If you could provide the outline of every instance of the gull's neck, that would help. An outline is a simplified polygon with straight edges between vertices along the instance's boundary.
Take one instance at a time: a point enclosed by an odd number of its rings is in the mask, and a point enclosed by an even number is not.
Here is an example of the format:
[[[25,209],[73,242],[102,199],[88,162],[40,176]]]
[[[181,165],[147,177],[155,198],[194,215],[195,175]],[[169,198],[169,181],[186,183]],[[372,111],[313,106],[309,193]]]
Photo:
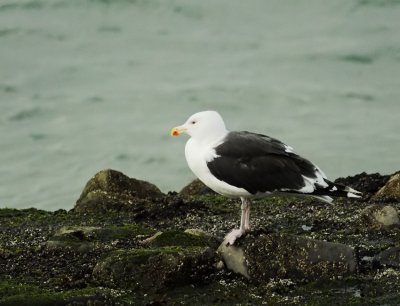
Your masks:
[[[192,140],[198,143],[199,145],[204,146],[212,146],[222,141],[226,136],[229,132],[228,130],[224,129],[225,130],[221,130],[216,133],[214,130],[214,132],[209,134],[205,137],[192,137]]]

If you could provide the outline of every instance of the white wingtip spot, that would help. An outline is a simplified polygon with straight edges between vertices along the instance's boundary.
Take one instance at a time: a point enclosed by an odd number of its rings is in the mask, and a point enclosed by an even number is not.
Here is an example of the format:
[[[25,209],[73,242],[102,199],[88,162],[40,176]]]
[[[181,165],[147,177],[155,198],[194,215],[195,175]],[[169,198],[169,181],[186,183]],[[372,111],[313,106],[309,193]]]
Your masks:
[[[325,201],[326,202],[331,204],[332,202],[333,204],[333,198],[329,196],[320,196],[319,198]]]
[[[285,151],[285,152],[289,153],[293,153],[294,150],[293,147],[286,145],[284,145]]]
[[[352,198],[361,198],[361,196],[353,193],[352,192],[348,192],[347,195],[347,197]]]

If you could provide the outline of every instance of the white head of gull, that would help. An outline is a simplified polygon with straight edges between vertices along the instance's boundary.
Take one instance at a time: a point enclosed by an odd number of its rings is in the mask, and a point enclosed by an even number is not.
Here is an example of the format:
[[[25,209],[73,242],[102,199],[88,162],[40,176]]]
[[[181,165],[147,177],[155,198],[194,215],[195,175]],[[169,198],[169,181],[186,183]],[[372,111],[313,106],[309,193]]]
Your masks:
[[[225,244],[234,244],[235,240],[250,230],[250,198],[267,196],[273,194],[297,194],[314,196],[327,202],[332,202],[332,197],[342,196],[347,197],[360,197],[360,192],[346,186],[335,184],[327,179],[326,175],[315,165],[306,159],[294,153],[292,148],[278,140],[265,135],[245,131],[239,132],[231,132],[226,129],[223,119],[216,111],[203,111],[190,116],[185,123],[172,129],[171,136],[178,136],[186,132],[190,137],[185,146],[185,156],[190,169],[202,182],[217,193],[230,197],[238,197],[242,200],[240,228],[232,230],[225,238]]]

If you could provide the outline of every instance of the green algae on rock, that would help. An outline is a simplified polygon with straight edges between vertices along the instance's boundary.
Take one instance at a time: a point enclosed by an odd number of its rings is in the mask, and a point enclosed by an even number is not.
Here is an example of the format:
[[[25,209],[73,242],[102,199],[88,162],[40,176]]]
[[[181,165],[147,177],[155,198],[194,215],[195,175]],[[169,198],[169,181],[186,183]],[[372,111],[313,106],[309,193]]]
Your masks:
[[[112,289],[102,288],[87,288],[70,290],[61,292],[36,286],[13,281],[0,281],[0,305],[5,306],[43,306],[66,305],[113,305],[116,300],[123,300],[124,298],[121,293],[116,296]]]
[[[139,241],[154,232],[152,230],[141,225],[134,223],[126,225],[98,227],[100,226],[66,226],[62,227],[46,242],[46,246],[52,248],[71,248],[79,252],[87,252],[97,247],[98,248],[105,244],[109,243],[113,245],[120,244],[128,240],[132,243],[133,242],[139,243]]]
[[[173,287],[193,282],[203,282],[208,279],[214,270],[215,256],[211,248],[207,247],[163,247],[151,249],[138,249],[122,250],[114,252],[106,257],[97,264],[93,271],[93,277],[97,281],[112,287],[119,287],[143,290],[157,291],[167,287]]]
[[[93,178],[88,181],[79,198],[74,208],[78,212],[86,212],[96,210],[102,210],[106,211],[111,210],[117,210],[121,209],[125,206],[133,205],[136,203],[144,204],[152,200],[150,199],[162,198],[164,195],[156,186],[148,182],[128,177],[122,173],[111,169],[99,171]]]
[[[159,232],[154,236],[147,239],[145,244],[150,247],[156,248],[159,247],[171,246],[192,247],[217,247],[217,241],[211,237],[207,236],[203,236],[195,235],[185,232],[179,231],[167,231],[165,232]]]
[[[51,212],[34,209],[17,210],[0,208],[0,305],[28,305],[27,301],[43,305],[64,304],[83,305],[263,305],[330,305],[334,303],[342,305],[400,305],[400,279],[399,256],[400,226],[373,227],[362,223],[363,210],[370,206],[369,196],[359,200],[337,199],[333,205],[327,205],[313,198],[275,197],[255,200],[252,206],[253,231],[238,240],[235,246],[243,249],[243,263],[248,270],[249,279],[223,268],[215,251],[226,233],[238,224],[239,201],[212,194],[193,195],[185,197],[173,192],[156,198],[138,198],[114,186],[114,192],[102,202],[88,201],[89,205],[68,211],[62,210]],[[373,189],[382,183],[381,175],[347,177],[353,187],[360,186]],[[400,210],[400,202],[390,202],[391,212]],[[318,264],[318,256],[326,261]],[[106,189],[98,193],[109,193]]]

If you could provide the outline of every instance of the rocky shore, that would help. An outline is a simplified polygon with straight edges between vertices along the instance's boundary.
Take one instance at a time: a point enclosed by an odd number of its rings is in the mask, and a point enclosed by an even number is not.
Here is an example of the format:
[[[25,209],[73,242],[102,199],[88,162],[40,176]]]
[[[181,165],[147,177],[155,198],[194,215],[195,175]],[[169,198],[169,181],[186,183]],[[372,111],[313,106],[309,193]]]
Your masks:
[[[252,232],[239,239],[234,246],[226,246],[223,242],[224,235],[239,224],[240,202],[217,195],[198,181],[194,181],[179,192],[164,194],[153,184],[128,177],[114,170],[103,170],[91,178],[71,211],[60,210],[53,212],[31,209],[18,210],[9,208],[0,209],[0,305],[400,305],[400,172],[389,176],[362,173],[351,177],[337,179],[336,182],[346,184],[364,193],[363,199],[338,199],[331,205],[307,197],[272,197],[255,201],[251,212]]]

